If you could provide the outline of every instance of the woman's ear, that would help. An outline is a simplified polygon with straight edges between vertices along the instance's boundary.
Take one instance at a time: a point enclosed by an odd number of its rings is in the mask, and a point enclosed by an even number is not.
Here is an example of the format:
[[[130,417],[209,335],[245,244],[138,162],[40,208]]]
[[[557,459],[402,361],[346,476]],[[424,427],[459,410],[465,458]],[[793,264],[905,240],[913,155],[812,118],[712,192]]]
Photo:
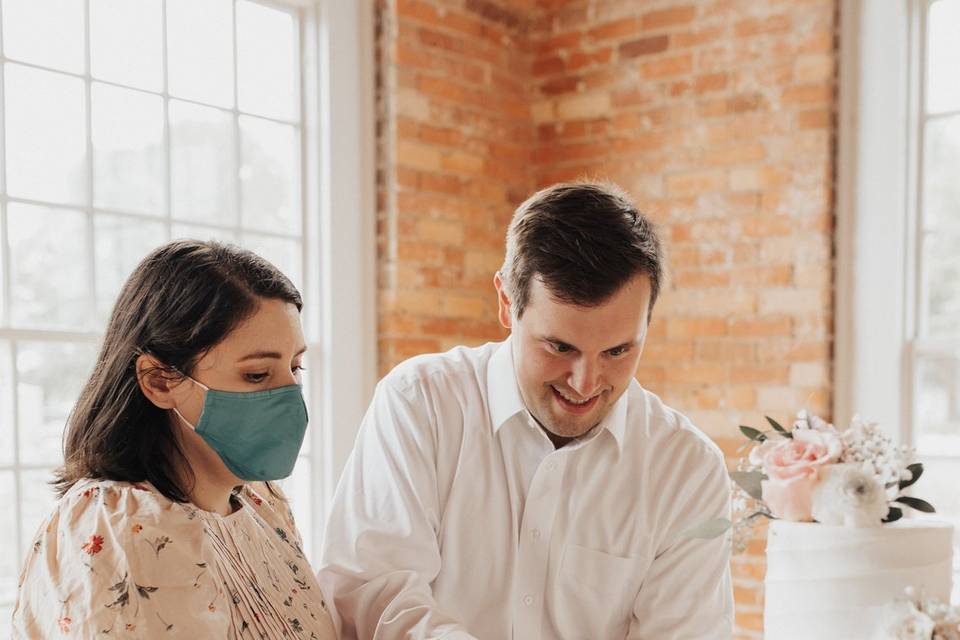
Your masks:
[[[161,364],[157,359],[148,354],[141,354],[136,361],[136,372],[138,383],[144,395],[156,406],[163,409],[173,409],[177,404],[173,396],[174,389],[182,382],[182,378],[171,375],[168,369]]]

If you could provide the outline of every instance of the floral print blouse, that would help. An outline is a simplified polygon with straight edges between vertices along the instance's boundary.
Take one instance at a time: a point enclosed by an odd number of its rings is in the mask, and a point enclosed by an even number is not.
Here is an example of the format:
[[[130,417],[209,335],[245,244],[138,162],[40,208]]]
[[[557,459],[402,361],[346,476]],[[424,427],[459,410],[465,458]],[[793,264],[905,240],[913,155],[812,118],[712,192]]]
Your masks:
[[[335,631],[321,590],[300,546],[300,540],[286,500],[273,495],[263,484],[246,485],[233,499],[235,511],[226,517],[167,499],[150,484],[87,480],[74,484],[39,530],[21,573],[18,602],[13,613],[14,638],[169,638],[292,639],[335,640]]]

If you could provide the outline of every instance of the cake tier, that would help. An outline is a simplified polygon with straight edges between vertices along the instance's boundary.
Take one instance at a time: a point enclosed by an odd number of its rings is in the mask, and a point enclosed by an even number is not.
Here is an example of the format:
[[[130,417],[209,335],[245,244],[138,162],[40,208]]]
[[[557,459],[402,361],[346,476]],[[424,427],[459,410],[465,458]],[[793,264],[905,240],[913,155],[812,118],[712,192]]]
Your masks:
[[[948,601],[951,589],[952,553],[952,525],[928,520],[905,519],[877,528],[852,528],[775,520],[770,524],[767,545],[767,571],[765,581],[764,637],[768,640],[808,639],[831,640],[874,640],[882,609],[896,598],[903,597],[906,586],[922,588],[926,594]]]

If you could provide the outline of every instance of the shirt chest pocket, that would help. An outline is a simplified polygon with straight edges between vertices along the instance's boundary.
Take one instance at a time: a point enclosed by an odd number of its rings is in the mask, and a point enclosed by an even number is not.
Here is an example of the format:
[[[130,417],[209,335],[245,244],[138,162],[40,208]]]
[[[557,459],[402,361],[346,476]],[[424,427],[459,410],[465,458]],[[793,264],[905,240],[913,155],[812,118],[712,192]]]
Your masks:
[[[554,610],[556,627],[565,639],[572,640],[624,637],[629,627],[632,607],[650,563],[649,556],[623,557],[573,544],[567,544],[564,548],[557,582],[558,590]]]

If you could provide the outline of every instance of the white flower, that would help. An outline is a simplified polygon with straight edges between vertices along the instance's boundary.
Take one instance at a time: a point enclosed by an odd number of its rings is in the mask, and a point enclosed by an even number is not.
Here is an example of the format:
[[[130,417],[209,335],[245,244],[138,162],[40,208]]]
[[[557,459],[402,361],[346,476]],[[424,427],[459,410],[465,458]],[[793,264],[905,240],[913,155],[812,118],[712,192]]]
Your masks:
[[[825,466],[819,469],[819,479],[812,493],[812,515],[819,523],[852,527],[879,527],[888,511],[887,499],[883,487],[873,474],[853,464],[836,464]]]
[[[873,473],[881,484],[893,486],[910,473],[906,469],[912,451],[905,446],[897,447],[876,423],[867,421],[855,415],[849,428],[842,433],[844,449],[840,462],[856,464]]]
[[[797,419],[793,425],[793,429],[811,429],[819,431],[837,431],[833,424],[829,423],[817,416],[812,414],[805,410],[801,410],[797,415]]]
[[[912,602],[902,600],[898,600],[884,607],[881,618],[880,633],[876,639],[891,640],[931,640],[935,625],[933,620],[926,614],[918,610]]]

